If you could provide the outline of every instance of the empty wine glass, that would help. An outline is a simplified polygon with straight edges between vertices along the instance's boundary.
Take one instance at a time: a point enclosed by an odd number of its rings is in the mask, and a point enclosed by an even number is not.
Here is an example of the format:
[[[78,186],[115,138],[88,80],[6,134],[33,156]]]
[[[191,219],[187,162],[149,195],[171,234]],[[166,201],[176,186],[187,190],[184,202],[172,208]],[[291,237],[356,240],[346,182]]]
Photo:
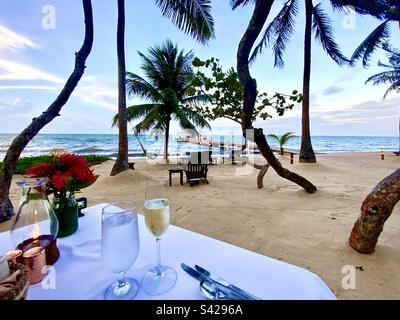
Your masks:
[[[166,186],[149,186],[146,190],[144,208],[145,223],[149,231],[156,237],[157,249],[157,265],[149,270],[147,272],[142,279],[142,289],[147,293],[153,295],[158,295],[166,292],[173,288],[177,279],[176,271],[172,268],[161,263],[161,235],[165,233],[170,223],[170,202],[168,198]]]
[[[118,275],[118,280],[106,289],[104,298],[108,300],[129,300],[134,298],[137,294],[139,290],[139,283],[134,279],[125,277],[125,273],[132,267],[138,257],[140,244],[139,242],[138,223],[138,218],[135,212],[135,202],[122,202],[114,203],[103,208],[102,213],[102,259],[106,269]]]

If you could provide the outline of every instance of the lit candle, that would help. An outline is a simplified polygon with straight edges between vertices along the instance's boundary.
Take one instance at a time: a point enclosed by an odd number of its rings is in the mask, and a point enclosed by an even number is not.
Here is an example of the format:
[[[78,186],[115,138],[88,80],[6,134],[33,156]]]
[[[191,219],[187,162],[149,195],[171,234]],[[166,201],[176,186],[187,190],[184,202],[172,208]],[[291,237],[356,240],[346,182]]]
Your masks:
[[[8,277],[9,277],[10,273],[9,266],[8,267],[8,262],[5,256],[0,256],[0,282]]]
[[[28,270],[28,276],[30,284],[35,284],[39,282],[43,279],[46,274],[43,273],[43,269],[46,265],[46,260],[45,249],[40,246],[36,246],[24,252],[22,256],[23,257],[23,261]]]

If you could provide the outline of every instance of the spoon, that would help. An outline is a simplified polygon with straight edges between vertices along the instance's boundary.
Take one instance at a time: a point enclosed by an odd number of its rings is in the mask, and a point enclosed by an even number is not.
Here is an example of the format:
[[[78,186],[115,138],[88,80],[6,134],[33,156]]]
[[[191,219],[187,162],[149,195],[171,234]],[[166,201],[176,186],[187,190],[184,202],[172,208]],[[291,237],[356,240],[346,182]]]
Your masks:
[[[210,300],[235,300],[238,298],[232,295],[226,294],[217,288],[217,286],[212,282],[206,280],[202,280],[200,284],[200,290],[203,296]]]

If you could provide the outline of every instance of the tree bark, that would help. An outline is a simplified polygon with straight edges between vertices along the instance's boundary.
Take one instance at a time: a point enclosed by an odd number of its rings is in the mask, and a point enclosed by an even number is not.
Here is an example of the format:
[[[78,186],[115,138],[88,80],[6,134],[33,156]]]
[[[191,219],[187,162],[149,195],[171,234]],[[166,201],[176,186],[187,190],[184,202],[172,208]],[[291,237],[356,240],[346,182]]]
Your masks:
[[[93,40],[93,17],[91,0],[82,0],[84,13],[85,29],[85,35],[82,47],[75,55],[75,64],[74,69],[67,81],[64,87],[58,96],[45,112],[38,117],[33,119],[31,123],[14,139],[8,149],[2,165],[0,169],[0,222],[8,220],[13,214],[13,207],[9,197],[9,191],[11,184],[12,178],[18,158],[27,145],[36,135],[40,130],[58,116],[62,108],[68,101],[71,95],[84,73],[86,60],[92,50]]]
[[[305,0],[306,23],[305,27],[304,50],[304,62],[303,85],[302,117],[302,134],[300,154],[299,159],[300,163],[316,163],[316,157],[312,145],[310,131],[310,119],[309,115],[310,101],[310,88],[311,70],[312,28],[312,14],[313,4],[312,0]]]
[[[119,136],[118,155],[111,172],[111,176],[118,174],[129,169],[128,162],[128,143],[127,122],[126,99],[126,75],[125,52],[125,0],[118,0],[118,13],[117,36],[117,47],[118,69],[118,88],[119,92],[118,99],[118,120]]]
[[[361,207],[361,213],[354,225],[349,240],[349,244],[352,248],[361,253],[370,253],[374,252],[379,236],[383,230],[384,224],[391,214],[395,206],[400,200],[400,169],[398,169],[380,182],[365,199]]]
[[[164,155],[163,157],[167,164],[168,162],[168,146],[169,140],[170,122],[170,115],[166,123],[165,135],[164,146]]]
[[[242,126],[243,136],[247,139],[247,129],[253,129],[252,121],[257,93],[257,85],[256,80],[251,77],[249,69],[249,56],[256,40],[262,30],[271,9],[274,0],[257,0],[255,4],[255,8],[251,19],[247,29],[242,38],[239,45],[237,55],[237,70],[239,79],[244,88],[244,98],[242,118]],[[275,157],[267,142],[262,129],[254,129],[254,141],[257,145],[261,153],[269,163],[280,176],[289,180],[303,187],[307,192],[312,193],[316,192],[317,188],[310,182],[306,179],[282,167],[280,163]]]

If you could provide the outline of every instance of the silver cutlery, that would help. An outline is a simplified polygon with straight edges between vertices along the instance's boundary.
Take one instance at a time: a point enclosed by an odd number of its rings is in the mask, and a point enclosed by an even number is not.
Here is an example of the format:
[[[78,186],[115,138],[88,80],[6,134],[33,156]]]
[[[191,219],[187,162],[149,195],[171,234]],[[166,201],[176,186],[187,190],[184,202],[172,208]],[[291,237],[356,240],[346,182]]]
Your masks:
[[[256,300],[261,300],[261,299],[251,294],[236,286],[235,286],[224,279],[218,276],[213,274],[207,270],[195,264],[195,268],[198,273],[203,277],[205,277],[210,280],[224,287],[228,288],[245,299]]]
[[[235,300],[242,299],[240,300],[248,299],[240,295],[228,287],[224,286],[223,284],[215,283],[214,281],[200,273],[200,272],[194,269],[183,263],[181,263],[181,266],[184,271],[194,278],[200,281],[200,282],[205,281],[210,282],[215,286],[216,286],[219,291],[222,291],[222,293],[230,297],[229,299]]]
[[[238,296],[237,295],[227,294],[222,291],[212,282],[207,280],[204,280],[200,282],[200,290],[203,296],[208,299],[211,300],[238,300]]]

